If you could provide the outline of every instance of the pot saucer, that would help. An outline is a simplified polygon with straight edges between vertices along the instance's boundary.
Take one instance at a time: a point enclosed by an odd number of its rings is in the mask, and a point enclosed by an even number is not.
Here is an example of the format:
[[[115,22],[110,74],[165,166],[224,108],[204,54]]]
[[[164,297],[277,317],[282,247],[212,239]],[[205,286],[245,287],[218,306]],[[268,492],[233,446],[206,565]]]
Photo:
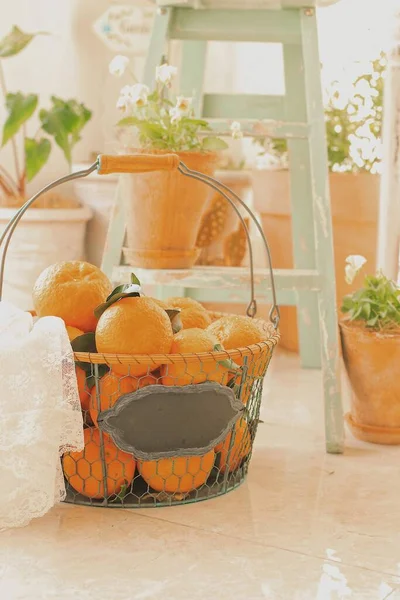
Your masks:
[[[373,426],[356,423],[350,413],[346,413],[345,419],[354,437],[365,442],[386,445],[400,445],[400,428],[396,427],[385,427]]]

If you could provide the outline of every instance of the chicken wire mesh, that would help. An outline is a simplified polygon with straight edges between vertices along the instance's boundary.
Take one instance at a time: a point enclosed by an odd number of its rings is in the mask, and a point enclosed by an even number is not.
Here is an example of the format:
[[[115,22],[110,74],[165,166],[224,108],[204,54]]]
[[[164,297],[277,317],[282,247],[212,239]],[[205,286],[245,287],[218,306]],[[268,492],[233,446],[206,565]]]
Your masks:
[[[259,420],[263,382],[278,335],[271,325],[260,321],[266,332],[266,341],[253,346],[231,351],[161,356],[129,357],[75,353],[78,384],[83,415],[85,448],[82,452],[64,454],[62,462],[67,488],[66,502],[95,506],[120,507],[130,508],[172,505],[201,501],[227,493],[242,483],[247,473]],[[168,387],[175,394],[212,382],[218,388],[229,388],[240,403],[241,408],[234,423],[224,433],[216,445],[196,454],[186,454],[182,447],[159,458],[137,456],[118,447],[113,436],[105,432],[102,426],[102,416],[130,397],[134,398],[138,391],[147,388],[150,394]],[[166,429],[181,429],[182,437],[190,437],[190,425],[178,417],[171,423],[166,423]],[[214,411],[208,410],[204,420],[199,419],[195,429],[206,428],[205,438],[214,418],[219,418],[216,405]],[[149,412],[148,425],[149,435],[160,435],[152,427],[152,416]],[[118,429],[132,429],[130,424],[121,420]]]

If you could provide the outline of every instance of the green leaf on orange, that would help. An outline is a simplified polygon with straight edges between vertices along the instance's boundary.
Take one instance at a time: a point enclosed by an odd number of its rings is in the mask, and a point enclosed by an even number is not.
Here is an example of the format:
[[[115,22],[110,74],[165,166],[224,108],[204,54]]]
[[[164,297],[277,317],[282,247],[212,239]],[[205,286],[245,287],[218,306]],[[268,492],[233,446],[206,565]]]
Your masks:
[[[116,287],[107,298],[105,303],[100,304],[94,311],[94,315],[98,320],[104,312],[113,304],[123,298],[134,297],[140,297],[141,293],[141,284],[138,278],[132,273],[131,276],[131,284],[124,284]]]
[[[74,352],[97,353],[97,349],[95,339],[95,333],[86,333],[77,337],[71,341],[71,345]],[[87,386],[89,389],[95,385],[95,377],[93,374],[93,365],[90,363],[79,361],[74,363],[85,371],[87,379]],[[106,364],[98,364],[98,375],[101,377],[110,370]]]
[[[228,358],[222,360],[216,361],[218,362],[216,363],[225,368],[229,371],[232,372],[236,372],[242,369],[241,368],[238,364],[236,364],[232,359]],[[218,344],[217,343],[214,347],[213,351],[216,352],[225,352],[225,350],[222,345]]]

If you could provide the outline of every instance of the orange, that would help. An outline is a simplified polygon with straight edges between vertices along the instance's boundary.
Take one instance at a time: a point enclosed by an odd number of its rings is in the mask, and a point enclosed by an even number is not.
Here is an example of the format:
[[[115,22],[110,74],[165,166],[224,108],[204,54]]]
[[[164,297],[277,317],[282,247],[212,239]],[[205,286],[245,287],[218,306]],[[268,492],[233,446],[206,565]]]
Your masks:
[[[165,310],[167,310],[169,307],[167,303],[165,301],[157,299],[158,298],[151,298],[151,300],[157,304],[159,306]]]
[[[110,438],[104,434],[104,455],[106,475],[106,490],[103,479],[103,467],[101,457],[101,443],[100,432],[93,428],[86,428],[84,432],[84,449],[79,452],[71,452],[64,454],[62,462],[64,474],[69,484],[79,493],[89,498],[97,499],[106,498],[121,492],[123,486],[129,486],[134,477],[136,465],[135,459],[131,455],[119,450]]]
[[[194,356],[192,357],[187,357],[185,361],[161,366],[161,373],[162,376],[161,383],[168,386],[178,385],[180,386],[199,383],[207,381],[215,381],[225,385],[228,380],[228,371],[212,358],[201,358]],[[174,336],[171,348],[171,354],[178,354],[212,352],[217,342],[216,338],[206,331],[198,328],[184,329]]]
[[[214,465],[215,457],[215,453],[213,450],[202,456],[195,456],[177,457],[161,459],[157,461],[138,461],[138,469],[142,477],[151,488],[157,492],[178,493],[187,493],[203,485],[207,480]]]
[[[90,405],[90,415],[94,425],[97,427],[97,419],[99,412],[107,410],[113,407],[116,402],[122,395],[136,391],[141,388],[156,384],[157,380],[154,376],[150,375],[139,378],[135,378],[127,376],[119,376],[111,371],[103,376],[99,381],[100,411],[98,410],[98,405],[96,387],[92,387]]]
[[[181,308],[181,313],[180,315],[183,329],[196,328],[206,329],[211,323],[211,319],[205,308],[197,301],[191,298],[186,298],[172,297],[165,301],[169,308]]]
[[[70,326],[66,326],[67,334],[68,332],[69,339],[71,342],[76,338],[84,334],[85,333],[81,330],[77,328]]]
[[[77,366],[75,368],[77,380],[79,396],[82,410],[84,411],[88,411],[90,407],[90,403],[91,393],[89,389],[86,384],[86,373],[81,367]]]
[[[230,449],[232,435],[232,431],[228,434],[224,441],[219,444],[215,449],[216,452],[220,453],[220,472],[224,473],[228,467],[230,472],[236,470],[240,465],[243,459],[250,453],[251,447],[251,436],[246,422],[242,419],[236,423],[234,428],[235,436],[233,442],[232,448]]]
[[[63,319],[66,325],[74,327],[86,332],[94,331],[97,321],[94,315],[94,311],[97,306],[105,301],[112,290],[112,286],[106,275],[95,266],[83,261],[71,261],[69,262],[59,262],[48,267],[40,274],[34,285],[33,292],[34,307],[39,317],[48,316],[57,316]]]
[[[251,318],[238,315],[227,315],[212,323],[207,329],[211,333],[216,337],[226,350],[241,348],[262,342],[265,338],[260,328]]]
[[[144,297],[129,297],[121,300],[110,306],[100,317],[96,330],[96,345],[99,353],[129,354],[134,355],[163,354],[169,353],[173,338],[172,326],[167,313],[150,298]],[[120,374],[127,374],[137,376],[147,374],[149,367],[145,365],[138,365],[134,363],[130,365],[113,365],[113,371]],[[154,363],[150,366],[150,370],[156,369],[159,365]]]

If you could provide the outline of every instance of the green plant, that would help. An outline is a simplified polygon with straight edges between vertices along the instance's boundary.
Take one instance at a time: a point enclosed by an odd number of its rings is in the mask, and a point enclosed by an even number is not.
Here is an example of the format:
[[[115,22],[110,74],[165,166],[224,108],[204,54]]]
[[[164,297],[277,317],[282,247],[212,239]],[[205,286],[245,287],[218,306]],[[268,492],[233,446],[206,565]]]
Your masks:
[[[43,31],[28,35],[16,26],[0,42],[0,85],[4,98],[7,111],[7,117],[3,127],[1,147],[12,144],[15,168],[15,179],[4,168],[0,166],[0,187],[5,197],[24,197],[26,192],[26,183],[32,180],[47,162],[51,152],[51,137],[62,150],[70,166],[72,149],[79,140],[81,131],[91,117],[91,112],[83,105],[72,99],[65,101],[55,96],[51,96],[51,105],[49,109],[42,108],[38,113],[39,123],[36,133],[32,136],[28,135],[27,128],[27,122],[36,115],[39,101],[38,95],[33,93],[25,94],[21,92],[12,93],[7,90],[4,75],[2,61],[18,54],[38,35],[44,35]],[[23,154],[22,167],[20,163],[18,139],[22,142]]]
[[[368,328],[375,330],[390,330],[400,327],[400,289],[395,282],[389,279],[379,271],[376,275],[369,275],[364,278],[364,286],[351,294],[344,297],[341,311],[347,315],[348,320],[353,321],[361,321]],[[363,258],[361,257],[348,257],[346,268],[346,282],[351,283],[365,262],[365,258],[358,266],[351,263],[354,258]]]
[[[156,68],[156,85],[152,93],[145,84],[136,83],[124,86],[121,90],[117,106],[125,115],[116,125],[121,128],[134,127],[139,133],[139,142],[142,148],[150,150],[191,151],[213,151],[225,149],[227,145],[223,140],[208,134],[212,130],[206,120],[196,118],[192,106],[193,98],[181,96],[177,97],[173,103],[170,99],[168,92],[173,78],[178,70],[166,63]],[[110,73],[120,77],[128,67],[129,60],[123,56],[117,56],[110,62]]]
[[[387,62],[385,54],[382,52],[379,57],[371,62],[368,72],[356,78],[352,85],[350,96],[342,92],[338,81],[333,82],[327,92],[327,99],[325,105],[325,116],[328,158],[328,166],[331,171],[354,172],[360,172],[365,171],[374,173],[379,172],[381,163],[381,141],[383,93]],[[271,157],[281,161],[286,160],[287,150],[286,139],[274,139],[269,141],[259,140],[261,148],[260,155],[262,156],[267,152]]]

